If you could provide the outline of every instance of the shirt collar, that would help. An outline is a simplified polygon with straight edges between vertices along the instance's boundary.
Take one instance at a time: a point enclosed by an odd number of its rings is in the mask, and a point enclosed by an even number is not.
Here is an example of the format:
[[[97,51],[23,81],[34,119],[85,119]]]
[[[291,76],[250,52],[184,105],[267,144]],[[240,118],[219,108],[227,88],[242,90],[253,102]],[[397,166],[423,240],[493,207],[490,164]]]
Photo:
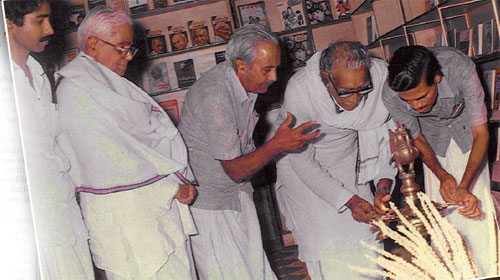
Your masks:
[[[223,62],[226,69],[226,74],[228,77],[232,87],[236,101],[240,104],[241,104],[250,99],[250,103],[251,102],[257,98],[257,94],[249,92],[247,92],[241,83],[235,72],[233,68],[228,61],[224,61],[226,62]]]

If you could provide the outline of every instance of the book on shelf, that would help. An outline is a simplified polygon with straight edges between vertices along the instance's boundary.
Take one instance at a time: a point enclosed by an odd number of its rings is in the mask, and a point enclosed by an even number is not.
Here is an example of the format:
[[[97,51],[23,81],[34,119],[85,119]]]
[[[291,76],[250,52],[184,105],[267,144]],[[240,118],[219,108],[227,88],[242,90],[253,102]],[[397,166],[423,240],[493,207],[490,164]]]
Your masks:
[[[106,5],[106,0],[88,0],[88,7],[89,11],[93,9],[93,8],[97,6]]]
[[[204,20],[200,20],[196,21],[188,21],[188,28],[191,39],[193,46],[203,46],[211,43],[210,41],[208,28]]]
[[[461,31],[460,30],[458,37],[457,49],[458,49],[468,56],[472,56],[472,46],[471,48],[472,36],[471,29],[466,29]]]
[[[232,30],[231,23],[230,19],[228,15],[224,15],[222,16],[212,16],[211,19],[212,24],[215,35],[216,42],[229,40],[229,39],[233,32]]]
[[[309,25],[312,25],[324,23],[333,22],[334,20],[330,2],[329,0],[305,0],[306,12],[307,17]]]
[[[169,116],[174,123],[177,124],[179,123],[180,119],[179,109],[177,99],[168,99],[170,100],[161,101],[158,103],[165,111]]]
[[[489,102],[489,107],[493,110],[499,110],[500,96],[500,68],[495,68],[497,69],[487,70],[483,71],[483,76],[486,88],[485,93],[488,97],[487,99]]]
[[[153,5],[155,9],[159,9],[168,7],[169,6],[168,4],[168,0],[154,0]]]
[[[163,35],[161,30],[155,30],[157,31],[152,31],[148,32],[147,40],[148,44],[148,55],[150,56],[154,56],[166,53],[167,51],[167,46],[165,36]]]
[[[457,31],[456,29],[452,29],[447,31],[446,35],[448,46],[449,47],[457,48]]]
[[[254,23],[258,23],[269,27],[269,21],[268,19],[264,1],[260,1],[255,3],[245,4],[240,5],[237,7],[240,16],[241,26]]]
[[[177,78],[178,86],[178,88],[183,88],[191,86],[196,81],[196,77],[194,64],[193,59],[188,59],[180,61],[174,62],[174,67]]]
[[[305,21],[303,7],[301,1],[293,1],[284,0],[277,2],[276,7],[280,15],[282,26],[282,30],[289,30],[304,26],[305,26]]]
[[[492,21],[488,21],[483,23],[484,27],[483,33],[482,54],[487,54],[493,51],[493,23]]]
[[[368,44],[369,44],[377,40],[378,36],[378,32],[376,27],[375,16],[373,15],[366,19],[367,23],[366,25],[367,27]]]
[[[225,55],[225,51],[218,51],[220,52],[215,52],[214,55],[216,63],[217,64],[218,64],[226,60]]]
[[[177,26],[169,26],[167,27],[172,51],[177,51],[185,49],[190,47],[191,46],[190,42],[188,38],[188,34],[187,27],[183,25],[179,25]]]
[[[472,33],[472,45],[471,43],[472,49],[472,55],[475,56],[479,55],[478,51],[479,47],[479,40],[478,27],[477,25],[473,27],[471,31]]]
[[[336,14],[336,18],[341,19],[346,17],[350,15],[350,8],[349,1],[347,0],[335,0],[335,6]]]
[[[148,9],[148,7],[147,0],[128,0],[128,5],[130,13],[131,14],[135,14],[147,11]]]
[[[167,66],[167,62],[160,62],[158,63],[154,63],[149,66],[147,72],[148,85],[150,94],[155,94],[166,91],[170,90],[171,88],[168,76]]]
[[[499,31],[495,20],[493,19],[492,18],[491,23],[493,27],[492,34],[492,49],[495,50],[499,50],[500,48],[500,42]]]
[[[306,61],[314,54],[314,46],[312,41],[307,31],[303,32],[287,35],[283,35],[282,38],[287,52],[292,66],[295,69],[302,67],[306,65]]]

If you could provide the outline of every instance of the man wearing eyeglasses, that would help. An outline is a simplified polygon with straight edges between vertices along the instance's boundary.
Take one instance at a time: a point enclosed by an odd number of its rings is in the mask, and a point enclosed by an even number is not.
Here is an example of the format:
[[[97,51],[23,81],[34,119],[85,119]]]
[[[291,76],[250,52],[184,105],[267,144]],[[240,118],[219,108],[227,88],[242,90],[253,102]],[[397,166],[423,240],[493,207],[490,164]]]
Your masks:
[[[78,29],[78,41],[83,52],[57,73],[61,82],[57,90],[63,132],[59,141],[63,149],[69,156],[71,164],[70,174],[75,182],[85,223],[89,231],[91,250],[96,266],[105,271],[107,279],[195,279],[196,275],[187,236],[196,232],[187,204],[193,200],[195,193],[192,173],[187,163],[187,151],[181,136],[164,110],[145,92],[123,77],[128,63],[137,51],[132,46],[133,35],[131,19],[122,11],[99,5],[89,12]]]
[[[47,1],[40,0],[36,1],[4,1],[5,12],[16,92],[17,105],[30,198],[36,235],[39,268],[42,279],[64,279],[70,276],[74,279],[94,279],[94,275],[88,243],[88,235],[74,193],[74,185],[71,179],[63,174],[70,168],[67,155],[63,153],[56,139],[61,129],[57,122],[58,112],[51,91],[51,85],[39,62],[29,54],[43,52],[54,32],[50,23],[51,9]],[[26,256],[25,262],[29,263],[30,258]],[[25,246],[29,246],[27,241]]]
[[[381,60],[372,57],[366,48],[360,42],[338,41],[311,57],[304,68],[295,73],[288,83],[278,123],[287,111],[296,116],[296,124],[316,120],[320,126],[322,133],[317,140],[307,143],[305,149],[297,153],[290,153],[277,162],[277,196],[280,208],[299,248],[299,258],[306,263],[311,279],[358,279],[363,278],[360,274],[348,268],[349,265],[377,269],[376,265],[369,264],[364,254],[375,255],[360,244],[360,240],[375,246],[383,245],[375,242],[375,235],[370,232],[369,222],[372,211],[384,213],[396,171],[394,166],[389,165],[390,152],[388,137],[388,131],[393,125],[381,99],[381,92],[387,72],[385,63]],[[375,198],[371,190],[371,184],[375,185]],[[374,201],[374,209],[369,202]]]

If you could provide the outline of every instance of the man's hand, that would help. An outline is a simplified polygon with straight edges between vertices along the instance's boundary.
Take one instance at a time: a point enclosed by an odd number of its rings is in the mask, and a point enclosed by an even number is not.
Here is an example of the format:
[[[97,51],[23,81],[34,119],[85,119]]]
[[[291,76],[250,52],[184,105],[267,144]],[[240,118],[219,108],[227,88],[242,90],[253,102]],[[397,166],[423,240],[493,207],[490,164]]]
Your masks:
[[[180,203],[187,204],[191,203],[195,196],[196,192],[194,186],[190,185],[183,184],[179,184],[179,188],[177,192],[174,196]]]
[[[374,198],[374,208],[377,213],[381,215],[385,213],[391,209],[388,206],[388,202],[390,201],[391,197],[391,195],[384,189],[382,188],[378,190],[377,191]]]
[[[313,132],[305,134],[303,132],[308,129],[315,125],[316,125],[316,121],[311,121],[304,123],[293,129],[289,127],[293,121],[293,117],[291,113],[287,112],[287,117],[285,121],[281,124],[274,135],[271,139],[270,142],[277,148],[279,152],[288,151],[293,151],[299,149],[304,145],[306,141],[310,140],[318,136],[320,132],[319,128]]]
[[[458,205],[461,206],[466,206],[458,210],[458,212],[462,215],[471,218],[480,218],[482,214],[478,204],[478,200],[476,196],[475,196],[471,193],[465,188],[458,188],[456,195],[456,200]]]
[[[457,183],[455,179],[452,175],[448,174],[447,174],[440,178],[440,188],[439,190],[442,197],[445,202],[450,203],[454,203],[458,200],[456,200],[457,187]]]
[[[359,222],[369,223],[371,217],[372,207],[369,202],[361,198],[356,195],[354,195],[345,205],[351,209],[353,219]]]

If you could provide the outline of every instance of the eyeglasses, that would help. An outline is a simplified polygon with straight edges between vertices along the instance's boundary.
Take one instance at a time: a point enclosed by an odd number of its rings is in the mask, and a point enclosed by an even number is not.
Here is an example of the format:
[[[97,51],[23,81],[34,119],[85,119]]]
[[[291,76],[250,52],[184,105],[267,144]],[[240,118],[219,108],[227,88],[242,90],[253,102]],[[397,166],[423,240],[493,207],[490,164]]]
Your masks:
[[[133,57],[136,55],[139,49],[133,46],[131,46],[128,48],[124,48],[111,43],[100,38],[96,37],[97,39],[106,44],[113,47],[122,53],[122,58],[124,58],[129,54]]]
[[[334,83],[330,73],[328,73],[328,75],[329,81],[334,88],[339,98],[344,98],[352,96],[353,94],[357,94],[361,96],[363,96],[367,94],[373,90],[373,87],[370,73],[371,72],[367,71],[367,78],[368,84],[357,90],[344,89],[340,90],[336,87]]]

